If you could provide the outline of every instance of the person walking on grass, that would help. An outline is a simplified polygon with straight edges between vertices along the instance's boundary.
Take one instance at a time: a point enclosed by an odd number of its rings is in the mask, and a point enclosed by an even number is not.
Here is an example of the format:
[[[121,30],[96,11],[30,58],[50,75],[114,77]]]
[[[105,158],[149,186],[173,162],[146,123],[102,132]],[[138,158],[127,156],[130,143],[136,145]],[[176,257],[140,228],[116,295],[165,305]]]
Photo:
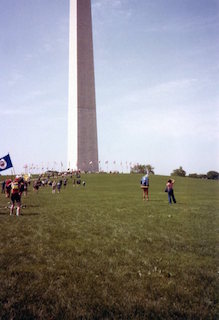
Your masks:
[[[56,187],[57,185],[55,179],[52,183],[52,192],[53,194],[56,193]]]
[[[24,180],[24,196],[26,197],[27,196],[28,186],[28,182]]]
[[[6,185],[5,181],[6,180],[2,181],[2,189],[1,193],[3,193],[4,195],[5,191],[5,183]]]
[[[58,180],[57,187],[57,192],[60,193],[62,185],[62,180],[60,180],[59,182]]]
[[[145,198],[148,202],[149,198],[148,194],[149,188],[149,177],[148,173],[142,177],[141,180],[141,188],[143,191],[143,200],[145,200]]]
[[[5,197],[9,198],[11,194],[11,186],[12,180],[11,179],[7,179],[5,185]]]
[[[166,191],[168,194],[168,200],[169,204],[172,204],[172,200],[175,204],[176,202],[176,200],[174,194],[173,186],[175,182],[175,180],[171,179],[169,179],[166,184]]]
[[[20,215],[21,201],[20,184],[19,178],[15,178],[11,184],[11,202],[10,211],[10,215],[13,215],[14,205],[15,207],[15,201],[17,205],[16,215],[18,216]]]
[[[64,178],[64,182],[63,185],[65,189],[67,185],[67,180],[68,179]]]

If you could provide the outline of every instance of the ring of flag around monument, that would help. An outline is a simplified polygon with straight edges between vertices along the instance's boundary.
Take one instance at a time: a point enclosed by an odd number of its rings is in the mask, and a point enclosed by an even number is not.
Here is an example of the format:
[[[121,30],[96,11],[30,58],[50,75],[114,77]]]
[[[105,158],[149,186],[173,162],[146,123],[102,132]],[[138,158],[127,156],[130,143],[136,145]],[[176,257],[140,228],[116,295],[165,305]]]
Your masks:
[[[13,167],[10,156],[9,154],[1,158],[0,159],[0,171],[6,170],[7,169]]]

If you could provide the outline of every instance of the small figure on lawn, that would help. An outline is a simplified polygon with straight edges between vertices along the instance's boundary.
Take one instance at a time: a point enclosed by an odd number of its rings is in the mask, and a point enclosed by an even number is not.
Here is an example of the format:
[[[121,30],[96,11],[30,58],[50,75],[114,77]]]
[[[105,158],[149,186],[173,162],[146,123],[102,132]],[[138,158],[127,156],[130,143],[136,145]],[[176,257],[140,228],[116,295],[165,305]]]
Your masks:
[[[8,198],[10,198],[11,192],[11,186],[12,180],[11,179],[7,179],[5,183],[5,196]]]
[[[52,182],[52,193],[55,194],[56,192],[56,190],[57,184],[55,180]]]
[[[67,185],[67,180],[68,179],[64,178],[64,182],[63,185],[65,189]]]
[[[62,185],[62,180],[60,180],[59,182],[58,180],[57,187],[57,192],[60,193]]]
[[[149,198],[148,194],[149,188],[149,177],[148,173],[144,175],[141,179],[141,188],[143,191],[143,200],[145,200],[145,198],[148,202]]]
[[[15,178],[11,184],[11,202],[10,211],[10,215],[13,215],[14,205],[15,207],[15,201],[17,204],[16,215],[18,216],[20,215],[21,201],[20,183],[19,178]]]
[[[176,200],[174,195],[173,186],[175,182],[175,180],[171,179],[169,179],[166,184],[166,190],[165,190],[168,194],[168,198],[169,204],[172,204],[172,199],[175,204],[176,202]]]

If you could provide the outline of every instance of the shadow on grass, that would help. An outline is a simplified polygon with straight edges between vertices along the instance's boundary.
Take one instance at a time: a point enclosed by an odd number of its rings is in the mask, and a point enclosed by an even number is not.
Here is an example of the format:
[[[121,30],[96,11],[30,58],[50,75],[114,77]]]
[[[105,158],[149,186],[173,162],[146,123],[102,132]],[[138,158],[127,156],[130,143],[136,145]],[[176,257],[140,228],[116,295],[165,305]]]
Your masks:
[[[30,213],[25,213],[27,212],[23,213],[22,211],[21,216],[25,217],[26,216],[30,217],[28,216],[36,216],[40,214],[36,212]]]
[[[33,213],[22,213],[19,215],[23,217],[28,216],[36,216],[40,214],[36,212]],[[9,212],[1,212],[0,210],[0,217],[1,215],[10,216]],[[16,216],[14,213],[12,216]]]
[[[38,205],[26,205],[24,204],[25,207],[28,208],[26,207],[31,208],[38,208],[40,206]]]
[[[145,202],[157,202],[165,204],[166,202],[164,200],[160,199],[150,199],[147,201],[146,199]],[[144,201],[144,200],[143,199],[143,201]]]
[[[161,203],[161,205],[169,206],[170,204],[169,205],[168,200],[166,201],[161,200],[157,199],[149,199],[148,203],[149,202]],[[181,201],[182,202],[176,201],[178,202],[174,203],[172,201],[172,205],[176,205],[174,206],[179,205],[184,205],[185,203]],[[146,200],[145,202],[147,202]]]
[[[168,206],[168,202],[163,201],[158,199],[149,199],[149,201],[143,200],[141,201],[147,205],[149,203],[154,203],[155,204],[163,207],[164,206]]]
[[[0,215],[9,215],[9,213],[7,212],[1,212],[0,210]]]

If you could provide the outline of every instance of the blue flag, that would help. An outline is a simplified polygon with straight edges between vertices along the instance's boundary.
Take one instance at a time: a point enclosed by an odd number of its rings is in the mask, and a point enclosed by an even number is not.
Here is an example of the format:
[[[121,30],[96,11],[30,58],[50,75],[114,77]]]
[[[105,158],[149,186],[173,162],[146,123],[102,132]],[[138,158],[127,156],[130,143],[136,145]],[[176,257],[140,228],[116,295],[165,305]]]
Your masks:
[[[9,154],[1,158],[0,159],[0,172],[10,168],[13,167],[11,159]]]

